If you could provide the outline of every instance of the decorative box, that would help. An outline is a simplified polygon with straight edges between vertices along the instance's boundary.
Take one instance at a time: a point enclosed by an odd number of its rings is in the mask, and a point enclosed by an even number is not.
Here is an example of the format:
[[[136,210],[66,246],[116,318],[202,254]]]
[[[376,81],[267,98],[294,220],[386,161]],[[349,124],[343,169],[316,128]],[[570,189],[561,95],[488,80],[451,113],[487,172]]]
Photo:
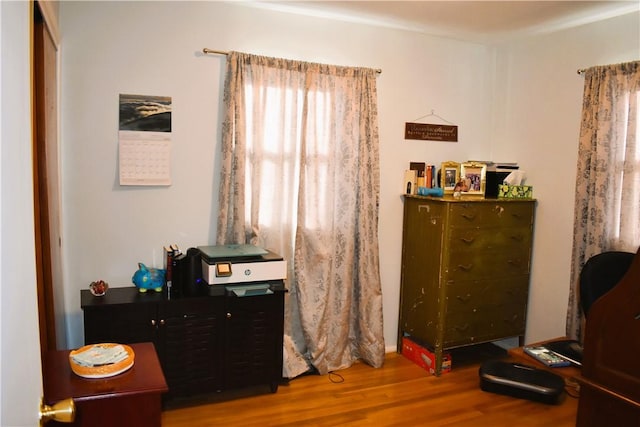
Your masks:
[[[435,354],[428,349],[416,343],[407,337],[402,337],[402,355],[427,371],[432,374],[435,374]],[[450,353],[444,352],[442,357],[443,357],[441,372],[443,374],[451,371],[451,363],[452,361]]]
[[[532,198],[533,187],[528,185],[519,185],[499,184],[498,198],[528,199]]]

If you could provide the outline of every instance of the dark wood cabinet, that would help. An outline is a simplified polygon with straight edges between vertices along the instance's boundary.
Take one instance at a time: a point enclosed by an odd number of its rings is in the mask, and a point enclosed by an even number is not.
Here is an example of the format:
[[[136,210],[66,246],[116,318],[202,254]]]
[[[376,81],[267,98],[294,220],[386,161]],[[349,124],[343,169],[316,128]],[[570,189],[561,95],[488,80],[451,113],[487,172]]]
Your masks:
[[[401,338],[407,336],[434,351],[436,358],[435,374],[440,375],[443,351],[450,348],[524,335],[528,294],[535,200],[465,198],[464,199],[405,196],[400,304],[398,338],[398,349],[402,349]]]
[[[81,306],[84,314],[85,344],[104,342],[115,342],[127,344],[149,341],[154,343],[169,389],[166,399],[186,397],[256,385],[267,385],[275,393],[282,378],[282,358],[284,301],[285,285],[280,281],[269,282],[270,294],[240,297],[230,290],[234,286],[208,285],[203,295],[198,296],[167,299],[166,295],[158,293],[139,293],[135,287],[109,289],[105,296],[95,297],[88,291],[81,291]]]

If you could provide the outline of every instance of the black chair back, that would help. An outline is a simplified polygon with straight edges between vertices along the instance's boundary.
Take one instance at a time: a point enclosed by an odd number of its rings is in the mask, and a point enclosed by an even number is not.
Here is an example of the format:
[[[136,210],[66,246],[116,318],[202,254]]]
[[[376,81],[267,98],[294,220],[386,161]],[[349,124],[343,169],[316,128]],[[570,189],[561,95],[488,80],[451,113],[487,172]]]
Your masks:
[[[583,311],[586,316],[592,304],[601,296],[610,290],[620,281],[627,271],[635,254],[634,253],[617,251],[608,251],[596,255],[590,258],[584,265],[580,274],[580,301]]]

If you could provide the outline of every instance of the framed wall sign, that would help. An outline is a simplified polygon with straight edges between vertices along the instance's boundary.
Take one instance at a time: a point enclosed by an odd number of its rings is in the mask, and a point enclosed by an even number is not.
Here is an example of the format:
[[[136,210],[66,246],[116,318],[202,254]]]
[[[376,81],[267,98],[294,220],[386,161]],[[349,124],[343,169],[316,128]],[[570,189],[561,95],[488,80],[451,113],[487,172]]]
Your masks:
[[[452,125],[432,124],[405,122],[405,139],[416,140],[424,140],[441,141],[458,142],[458,126]]]
[[[463,195],[470,195],[484,197],[486,185],[486,172],[487,168],[486,164],[473,162],[468,162],[466,163],[462,163],[460,169],[460,181],[456,186],[460,185],[460,190]]]

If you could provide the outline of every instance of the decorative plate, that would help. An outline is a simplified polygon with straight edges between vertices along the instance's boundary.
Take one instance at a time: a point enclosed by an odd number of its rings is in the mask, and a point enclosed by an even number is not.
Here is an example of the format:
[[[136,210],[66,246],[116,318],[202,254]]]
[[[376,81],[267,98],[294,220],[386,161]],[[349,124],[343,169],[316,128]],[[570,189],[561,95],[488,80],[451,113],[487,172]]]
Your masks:
[[[134,364],[135,355],[132,348],[124,344],[108,343],[102,343],[84,346],[69,353],[69,360],[72,371],[76,374],[84,378],[108,378],[122,373],[131,368]]]

